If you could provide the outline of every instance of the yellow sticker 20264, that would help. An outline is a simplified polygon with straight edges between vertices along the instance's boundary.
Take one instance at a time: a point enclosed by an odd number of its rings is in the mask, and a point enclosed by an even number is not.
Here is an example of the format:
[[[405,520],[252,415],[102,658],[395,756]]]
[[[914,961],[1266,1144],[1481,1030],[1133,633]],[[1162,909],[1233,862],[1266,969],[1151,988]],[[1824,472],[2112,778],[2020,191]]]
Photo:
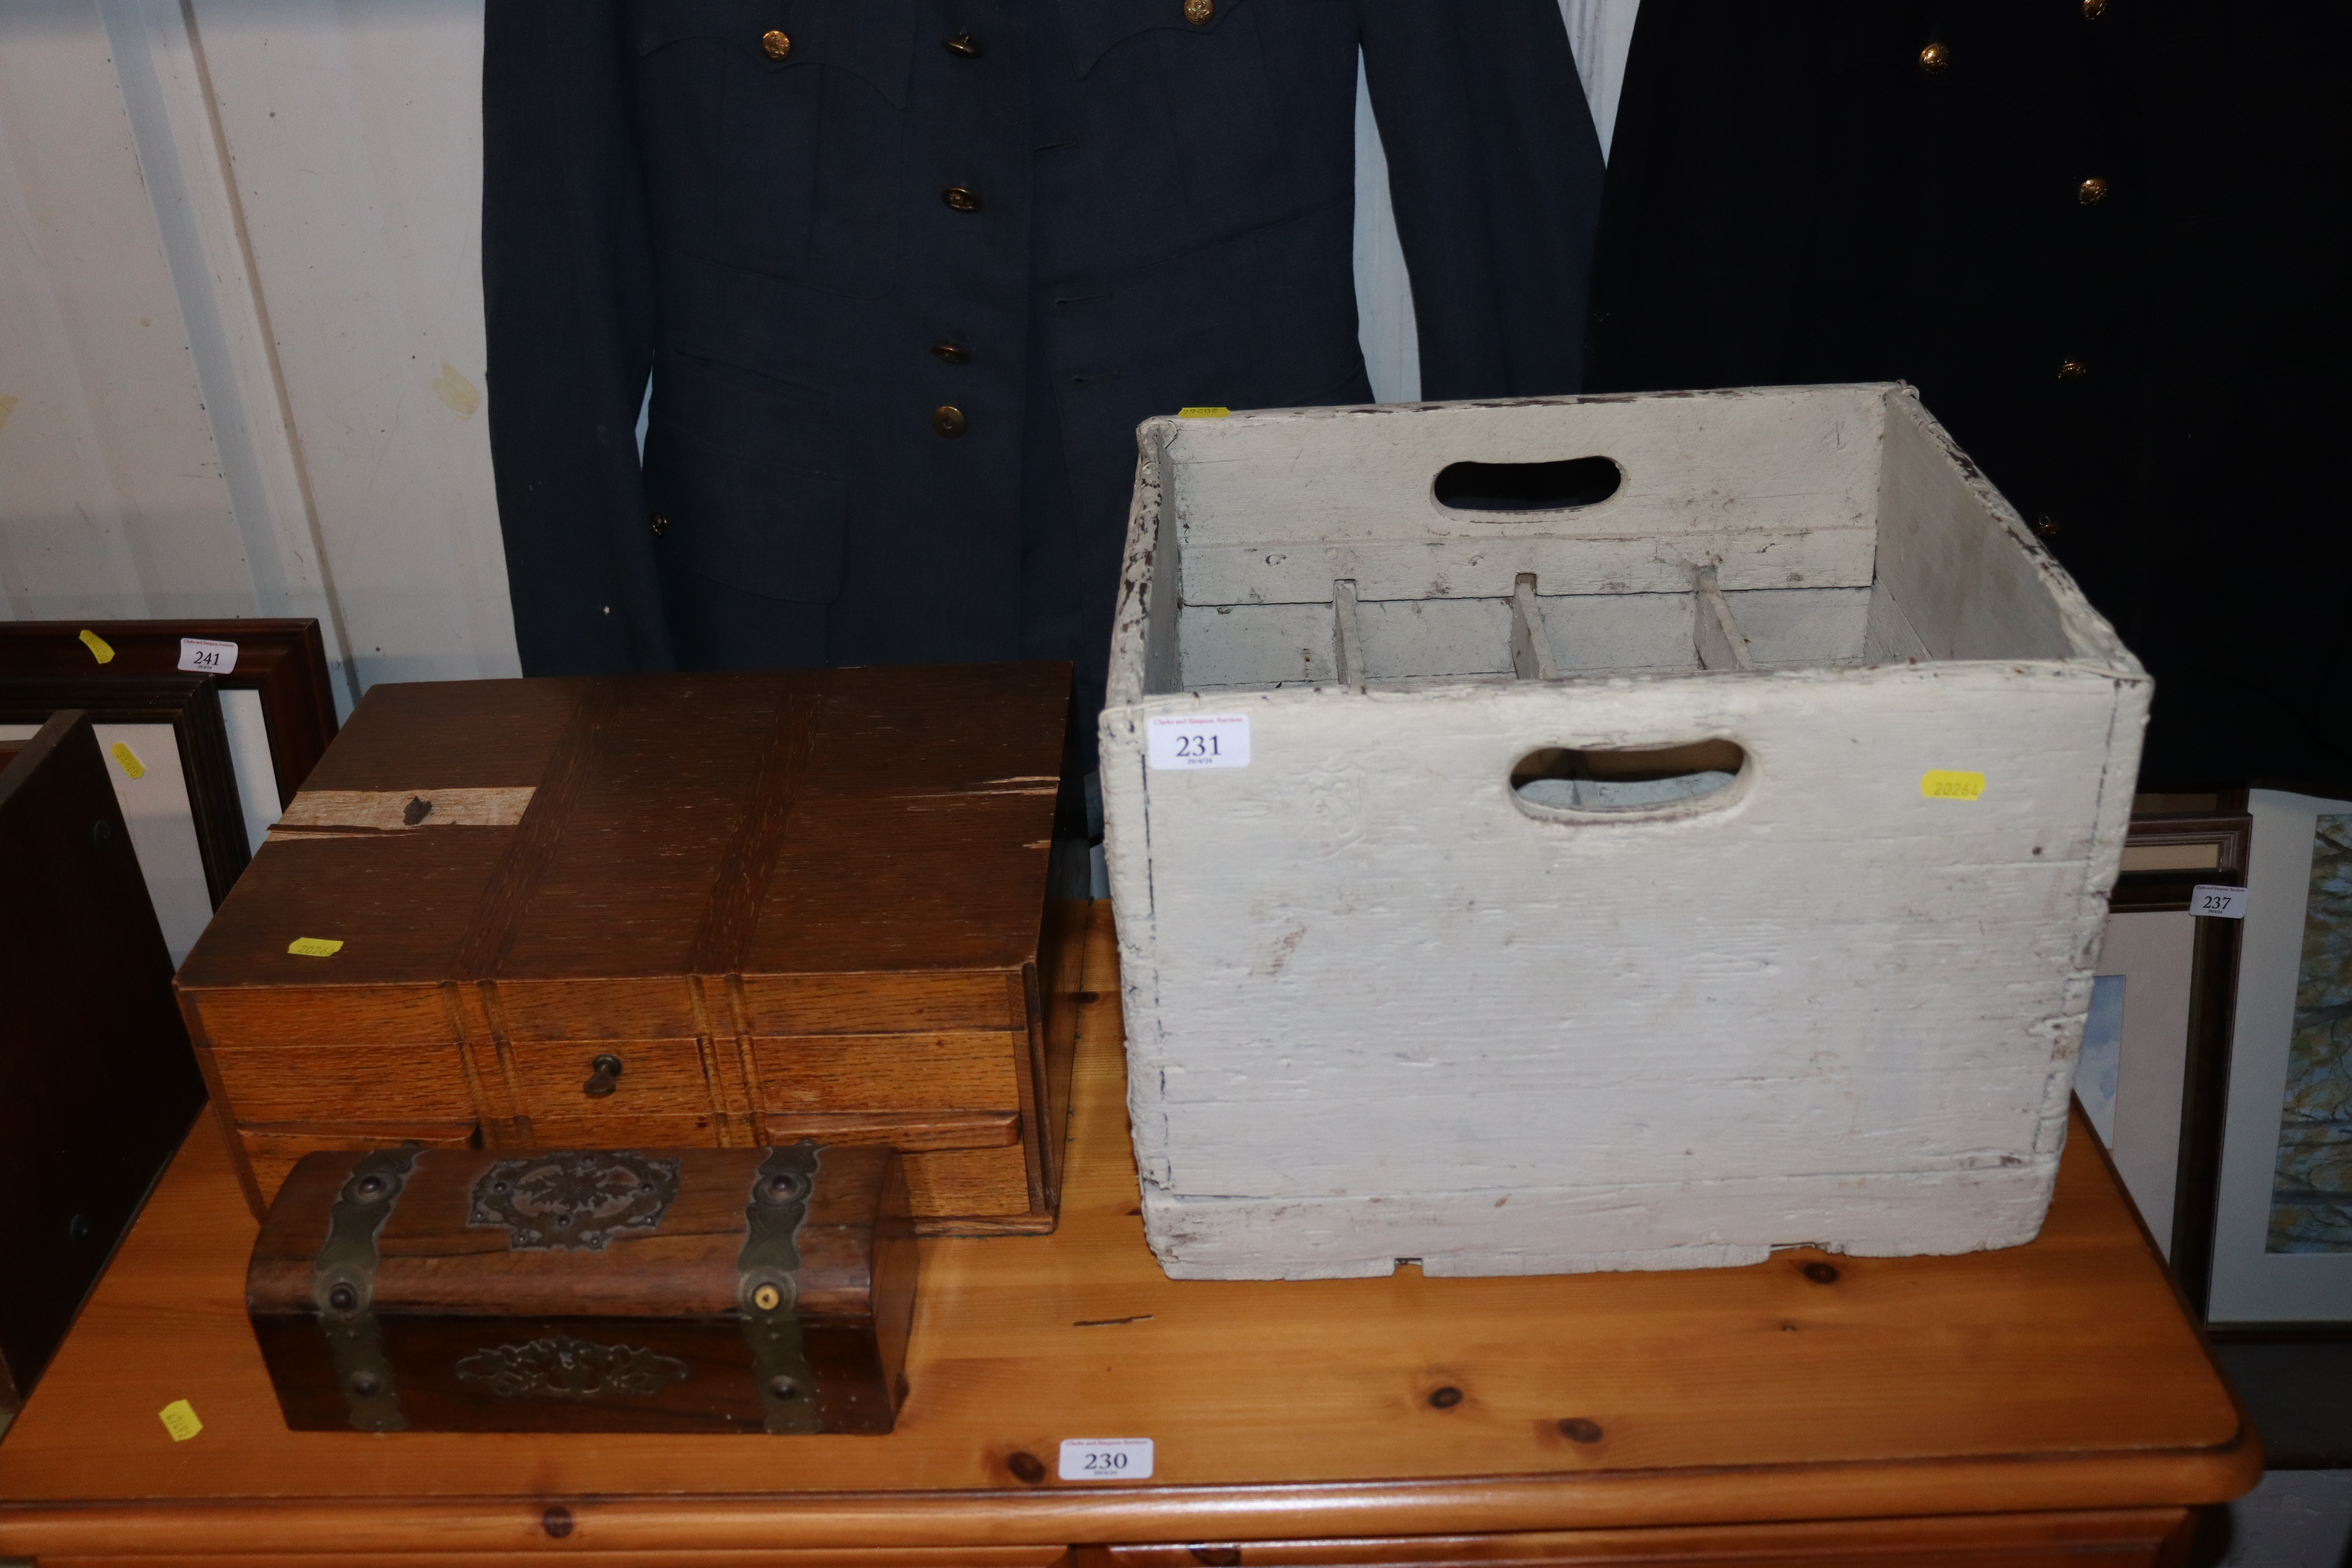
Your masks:
[[[134,780],[142,778],[147,771],[141,761],[125,742],[117,742],[110,749],[110,752],[128,777]]]
[[[303,937],[292,941],[286,951],[291,955],[322,957],[331,956],[340,951],[344,944],[341,940]]]
[[[186,1399],[173,1401],[157,1414],[174,1442],[185,1441],[198,1435],[203,1429],[203,1424]]]
[[[1224,418],[1230,415],[1230,409],[1223,406],[1189,406],[1179,409],[1179,418]]]
[[[1920,793],[1924,798],[1970,801],[1980,798],[1986,787],[1986,777],[1982,773],[1948,770],[1930,770],[1923,774],[1920,781]]]
[[[110,644],[92,630],[83,628],[79,635],[79,640],[87,646],[99,664],[104,664],[110,661],[115,656],[115,651]]]

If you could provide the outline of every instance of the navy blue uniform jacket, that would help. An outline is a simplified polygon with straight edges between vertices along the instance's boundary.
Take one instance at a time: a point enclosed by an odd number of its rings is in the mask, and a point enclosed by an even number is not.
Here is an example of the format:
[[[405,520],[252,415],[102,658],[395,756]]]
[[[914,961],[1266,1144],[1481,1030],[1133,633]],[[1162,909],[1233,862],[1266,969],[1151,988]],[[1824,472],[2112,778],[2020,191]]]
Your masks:
[[[1275,406],[1368,401],[1352,291],[1353,107],[1360,45],[1381,124],[1418,315],[1424,397],[1576,391],[1601,162],[1553,0],[489,0],[485,68],[485,267],[491,434],[518,636],[526,673],[1065,657],[1077,661],[1082,698],[1097,701],[1141,418],[1190,405]],[[634,432],[649,370],[652,410],[642,469]]]

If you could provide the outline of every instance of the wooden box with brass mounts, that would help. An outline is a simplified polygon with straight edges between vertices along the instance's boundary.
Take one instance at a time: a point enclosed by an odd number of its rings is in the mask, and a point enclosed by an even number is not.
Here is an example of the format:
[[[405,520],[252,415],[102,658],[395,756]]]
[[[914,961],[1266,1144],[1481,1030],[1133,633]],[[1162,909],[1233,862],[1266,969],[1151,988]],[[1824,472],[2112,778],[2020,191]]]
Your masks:
[[[772,1148],[500,1152],[400,1148],[308,1155],[295,1166],[267,1216],[247,1268],[247,1310],[286,1421],[294,1430],[730,1433],[888,1433],[906,1388],[903,1368],[917,1267],[901,1155],[890,1149],[802,1143]]]
[[[1086,889],[1083,805],[1064,765],[1069,668],[1034,664],[379,685],[364,698],[180,970],[180,1001],[257,1215],[302,1154],[334,1149],[759,1146],[800,1141],[899,1147],[920,1230],[1048,1231],[1056,1211],[1070,1041],[1049,1025],[1056,991],[1076,985]]]

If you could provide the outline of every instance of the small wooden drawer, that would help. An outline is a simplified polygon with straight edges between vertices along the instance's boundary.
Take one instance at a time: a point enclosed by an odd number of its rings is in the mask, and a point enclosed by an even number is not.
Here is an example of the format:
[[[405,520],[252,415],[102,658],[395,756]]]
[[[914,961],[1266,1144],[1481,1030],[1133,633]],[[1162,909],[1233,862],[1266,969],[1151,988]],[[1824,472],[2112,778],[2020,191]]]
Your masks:
[[[907,1152],[951,1151],[1002,1148],[1020,1142],[1020,1118],[1016,1112],[941,1112],[910,1115],[868,1112],[805,1113],[767,1116],[767,1143],[787,1144],[805,1139],[825,1144],[848,1146],[887,1144]]]
[[[740,992],[754,1033],[780,1035],[913,1031],[938,1029],[999,1029],[1023,1023],[1025,1011],[1019,999],[1020,976],[1018,971],[973,974],[872,973],[744,975]]]
[[[535,1147],[555,1149],[612,1148],[624,1146],[670,1147],[718,1146],[722,1142],[718,1115],[707,1111],[699,1114],[635,1115],[622,1110],[580,1116],[534,1115],[530,1119],[530,1143]]]
[[[274,1047],[323,1049],[365,1045],[425,1045],[451,1043],[456,1037],[442,989],[438,985],[371,985],[367,986],[228,987],[204,994],[194,1005],[205,1037],[215,1047]]]
[[[692,1038],[513,1041],[509,1047],[521,1111],[531,1118],[597,1119],[709,1114],[715,1108],[697,1040]],[[608,1073],[598,1070],[609,1060],[618,1070]]]
[[[905,1164],[913,1213],[918,1219],[954,1216],[1009,1215],[1028,1210],[1031,1200],[1025,1150],[1017,1144],[997,1149],[962,1150],[906,1153]]]
[[[477,1114],[459,1053],[450,1046],[361,1045],[327,1049],[216,1047],[209,1054],[223,1089],[240,1123],[437,1121],[474,1123]]]
[[[1028,1048],[1026,1034],[998,1031],[951,1031],[924,1034],[832,1035],[753,1037],[761,1106],[772,1113],[843,1110],[1014,1110],[1023,1103],[1016,1061]]]

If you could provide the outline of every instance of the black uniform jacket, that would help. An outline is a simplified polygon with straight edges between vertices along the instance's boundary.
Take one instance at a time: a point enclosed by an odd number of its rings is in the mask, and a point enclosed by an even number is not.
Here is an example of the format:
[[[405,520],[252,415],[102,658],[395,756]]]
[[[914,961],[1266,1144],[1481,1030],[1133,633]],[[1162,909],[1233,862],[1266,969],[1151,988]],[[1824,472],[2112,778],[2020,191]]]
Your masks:
[[[1584,283],[1603,169],[1554,0],[488,0],[485,82],[485,259],[491,434],[519,641],[531,674],[740,665],[1077,658],[1082,686],[1099,687],[1141,419],[1190,405],[1275,406],[1368,400],[1352,290],[1353,110],[1360,45],[1381,121],[1418,312],[1424,396],[1575,391],[1584,333]],[[653,401],[642,475],[633,433],[649,366]]]
[[[2222,5],[2178,0],[1642,0],[1614,134],[1593,282],[1592,390],[1898,378],[1909,380],[2158,677],[2142,781],[2153,789],[2263,781],[2333,793],[2352,790],[2352,618],[2342,586],[2352,573],[2352,508],[2342,476],[2352,249],[2344,191],[2352,160],[2352,100],[2337,80],[2352,32],[2347,7]]]

